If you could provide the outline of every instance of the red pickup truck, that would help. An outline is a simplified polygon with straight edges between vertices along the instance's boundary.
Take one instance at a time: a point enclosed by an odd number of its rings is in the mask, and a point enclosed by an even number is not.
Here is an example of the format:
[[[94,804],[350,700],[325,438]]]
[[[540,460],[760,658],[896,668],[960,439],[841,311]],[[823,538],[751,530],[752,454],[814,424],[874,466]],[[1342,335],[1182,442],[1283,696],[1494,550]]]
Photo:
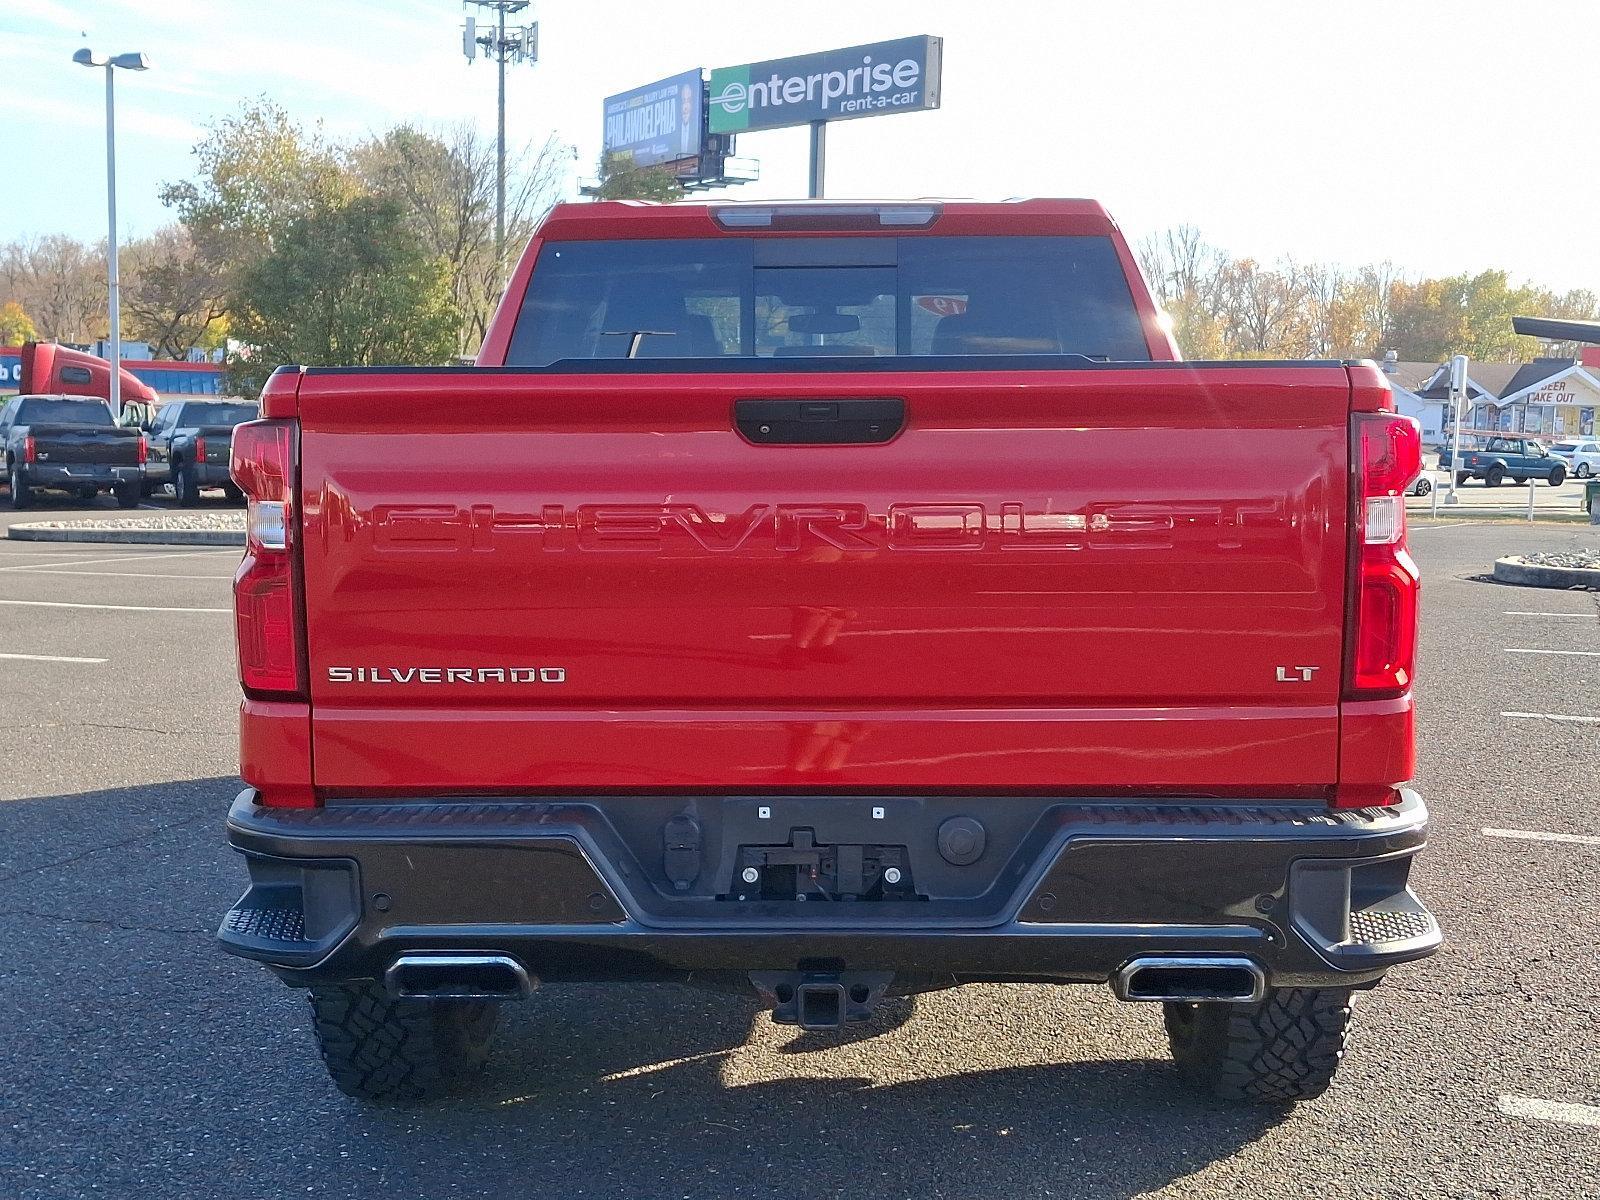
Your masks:
[[[500,1005],[545,981],[672,980],[753,991],[781,1021],[819,1030],[867,1020],[881,998],[980,981],[1108,984],[1122,1000],[1160,1002],[1180,1073],[1220,1097],[1287,1103],[1321,1093],[1342,1056],[1353,994],[1440,945],[1439,926],[1407,885],[1427,813],[1411,789],[1418,574],[1406,550],[1403,493],[1420,468],[1420,435],[1370,363],[1180,361],[1119,230],[1094,202],[559,205],[525,252],[473,368],[283,368],[263,391],[263,420],[237,427],[231,473],[249,499],[248,544],[236,582],[243,782],[227,824],[251,883],[221,924],[222,945],[308,990],[323,1056],[337,1086],[366,1099],[408,1101],[442,1089],[483,1056]]]

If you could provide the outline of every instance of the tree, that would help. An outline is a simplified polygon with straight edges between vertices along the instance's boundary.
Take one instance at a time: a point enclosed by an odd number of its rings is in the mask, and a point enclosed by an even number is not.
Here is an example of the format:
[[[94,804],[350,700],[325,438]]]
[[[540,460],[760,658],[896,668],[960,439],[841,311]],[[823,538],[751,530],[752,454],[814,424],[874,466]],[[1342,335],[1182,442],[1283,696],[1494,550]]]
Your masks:
[[[509,264],[495,261],[496,150],[493,142],[467,123],[434,133],[403,124],[356,147],[350,156],[353,169],[369,193],[392,198],[401,205],[407,223],[431,254],[449,264],[451,298],[462,315],[456,352],[465,354],[477,349],[497,301]],[[507,170],[506,225],[507,258],[513,258],[526,245],[537,222],[556,197],[574,151],[552,135],[541,147],[527,147],[508,156]]]
[[[0,305],[0,345],[15,345],[37,339],[38,332],[34,323],[20,303],[12,299]]]
[[[220,267],[199,252],[186,226],[174,224],[130,243],[123,251],[124,282],[122,292],[125,330],[129,336],[149,342],[158,356],[184,360],[193,348],[215,349],[224,339],[227,327],[225,316],[224,283]]]
[[[598,187],[591,193],[598,200],[614,200],[633,199],[657,201],[671,201],[681,198],[684,193],[683,187],[669,170],[659,166],[640,167],[634,165],[629,158],[614,153],[603,156],[600,165]]]
[[[85,343],[106,335],[108,324],[104,250],[63,235],[51,235],[35,239],[15,241],[0,249],[0,295],[16,301],[30,314],[40,337],[68,342]]]
[[[360,188],[339,150],[315,128],[308,131],[292,120],[282,108],[264,97],[243,106],[238,114],[216,122],[194,150],[199,166],[198,178],[165,185],[160,191],[162,202],[175,210],[206,269],[217,273],[226,295],[234,275],[252,265],[263,253],[270,252],[286,227],[296,219],[353,197]]]
[[[460,315],[451,297],[448,263],[430,253],[408,224],[402,208],[394,199],[360,196],[343,203],[323,204],[291,220],[276,236],[271,250],[241,270],[228,299],[233,335],[245,348],[229,358],[230,385],[240,394],[254,394],[274,368],[287,362],[309,365],[446,364],[455,353]]]

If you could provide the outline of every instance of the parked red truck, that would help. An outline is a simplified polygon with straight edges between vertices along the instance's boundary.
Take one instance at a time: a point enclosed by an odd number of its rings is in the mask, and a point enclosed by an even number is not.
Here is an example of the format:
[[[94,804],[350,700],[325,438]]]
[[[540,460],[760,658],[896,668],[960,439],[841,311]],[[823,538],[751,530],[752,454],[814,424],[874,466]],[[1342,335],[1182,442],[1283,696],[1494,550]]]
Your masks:
[[[1285,1102],[1320,1094],[1342,1056],[1351,994],[1439,946],[1439,927],[1407,885],[1427,819],[1411,778],[1418,575],[1406,551],[1403,492],[1420,468],[1420,435],[1370,363],[1179,361],[1122,235],[1094,202],[1035,200],[1003,203],[559,205],[524,254],[474,368],[283,368],[233,442],[233,477],[249,498],[249,542],[236,582],[243,781],[227,833],[249,865],[250,888],[222,921],[222,944],[309,991],[321,1050],[337,1086],[363,1098],[404,1101],[434,1092],[483,1055],[499,1004],[545,981],[673,980],[754,991],[781,1021],[822,1029],[868,1019],[881,997],[983,981],[1109,984],[1124,1001],[1160,1001],[1180,1071],[1220,1097]]]

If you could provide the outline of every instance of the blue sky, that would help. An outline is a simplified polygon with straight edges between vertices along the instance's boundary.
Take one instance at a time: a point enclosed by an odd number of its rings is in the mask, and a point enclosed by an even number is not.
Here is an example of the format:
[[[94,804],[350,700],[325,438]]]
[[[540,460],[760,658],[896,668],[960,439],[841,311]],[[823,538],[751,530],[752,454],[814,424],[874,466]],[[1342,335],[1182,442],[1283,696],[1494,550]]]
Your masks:
[[[811,0],[803,5],[734,1],[536,0],[544,61],[512,72],[508,119],[514,140],[539,140],[552,129],[576,145],[585,170],[598,154],[603,96],[695,66],[712,67],[925,32],[945,37],[944,109],[838,125],[829,140],[830,195],[1088,195],[1104,201],[1132,236],[1188,221],[1234,253],[1352,263],[1390,259],[1412,272],[1443,273],[1497,266],[1548,286],[1600,288],[1600,152],[1591,117],[1600,110],[1600,4],[1592,0],[1459,1],[1141,0],[1074,2]],[[102,81],[69,61],[83,30],[97,49],[146,51],[154,69],[118,78],[121,229],[143,234],[168,218],[155,196],[160,183],[189,173],[189,150],[206,123],[261,93],[341,137],[380,130],[399,121],[493,123],[493,68],[460,55],[461,6],[445,0],[5,0],[0,7],[0,240],[59,231],[94,238],[104,230]],[[762,160],[762,183],[739,190],[748,198],[804,194],[805,131],[781,130],[740,137],[740,153]],[[1562,110],[1589,115],[1588,135],[1540,128],[1534,117]]]

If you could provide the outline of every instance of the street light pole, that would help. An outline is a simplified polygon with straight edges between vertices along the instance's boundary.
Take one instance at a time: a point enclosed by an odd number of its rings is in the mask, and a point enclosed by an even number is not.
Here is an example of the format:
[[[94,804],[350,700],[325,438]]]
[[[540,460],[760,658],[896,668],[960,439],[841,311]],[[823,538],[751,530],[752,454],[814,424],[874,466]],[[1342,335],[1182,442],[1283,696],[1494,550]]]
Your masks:
[[[106,103],[106,151],[107,173],[109,313],[110,363],[109,399],[113,420],[120,423],[122,412],[121,396],[120,305],[118,238],[116,208],[115,127],[114,104],[114,68],[108,63],[105,67]]]
[[[111,56],[98,55],[88,48],[82,48],[73,55],[73,61],[84,66],[104,68],[105,74],[106,98],[106,140],[108,239],[108,295],[110,352],[109,404],[115,421],[121,421],[120,289],[116,205],[114,70],[118,68],[141,71],[149,68],[145,54],[134,52]]]

